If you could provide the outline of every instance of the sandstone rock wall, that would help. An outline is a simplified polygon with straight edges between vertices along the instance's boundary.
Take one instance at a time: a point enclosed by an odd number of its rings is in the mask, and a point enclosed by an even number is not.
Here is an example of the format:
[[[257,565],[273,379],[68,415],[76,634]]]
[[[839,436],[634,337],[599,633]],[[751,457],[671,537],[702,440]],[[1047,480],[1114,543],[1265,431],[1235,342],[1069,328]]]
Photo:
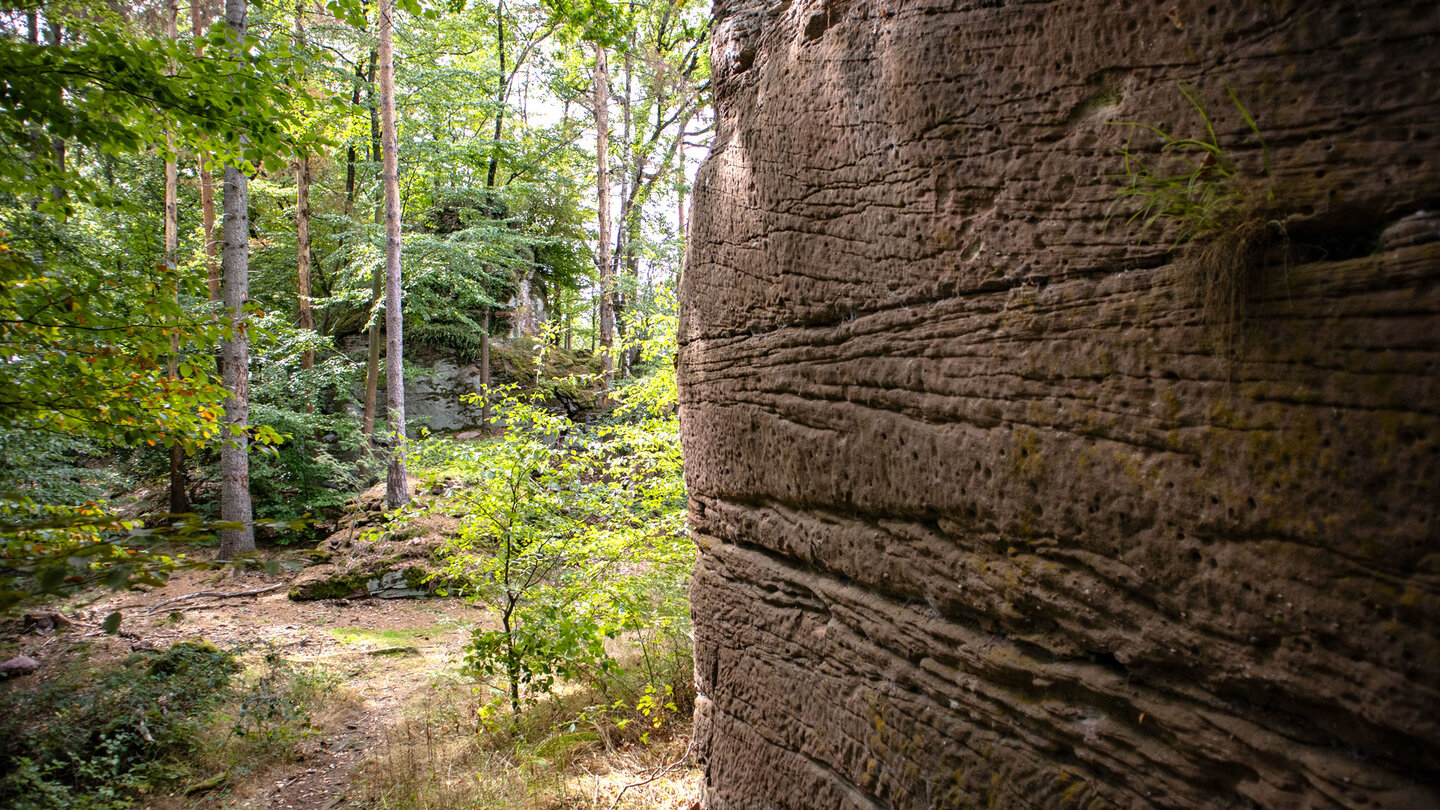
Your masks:
[[[1440,9],[1434,2],[1179,1],[718,0],[713,61],[719,135],[697,181],[681,323],[682,428],[700,562],[692,588],[705,803],[708,808],[1158,807],[1440,807],[1440,220],[1422,212],[1440,206]],[[1266,238],[1232,339],[1201,311],[1195,270],[1173,246],[1195,223],[1166,216],[1145,234],[1115,202],[1124,145],[1153,160],[1157,138],[1111,122],[1146,123],[1183,136],[1206,132],[1181,90],[1193,89],[1240,176]],[[1268,153],[1227,96],[1227,83],[1255,118]]]
[[[446,358],[439,358],[431,362],[425,372],[413,375],[405,380],[407,420],[420,423],[431,431],[445,433],[476,429],[483,423],[483,406],[462,401],[463,396],[480,393],[482,388],[478,363],[462,363]]]
[[[412,341],[406,352],[407,374],[405,381],[406,415],[412,434],[421,427],[437,433],[456,433],[480,428],[483,420],[482,406],[465,402],[460,398],[481,392],[479,364],[470,358],[457,357],[451,352]],[[349,337],[341,343],[342,351],[363,364],[366,356],[366,343],[364,334]],[[355,398],[354,415],[358,418],[364,397],[363,374],[352,393]],[[377,398],[377,423],[384,424],[387,416],[383,384]],[[497,383],[503,382],[504,366],[497,361],[493,370]]]

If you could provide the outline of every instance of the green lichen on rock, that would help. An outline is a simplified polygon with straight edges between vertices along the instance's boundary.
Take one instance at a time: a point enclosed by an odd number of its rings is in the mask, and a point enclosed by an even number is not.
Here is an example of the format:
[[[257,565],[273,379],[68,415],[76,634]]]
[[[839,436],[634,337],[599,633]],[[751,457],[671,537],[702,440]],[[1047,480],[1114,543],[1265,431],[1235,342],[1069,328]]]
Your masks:
[[[459,526],[458,518],[446,515],[430,515],[386,522],[383,516],[384,485],[380,484],[361,495],[351,505],[351,512],[339,522],[334,532],[305,556],[320,563],[307,568],[292,582],[289,597],[298,601],[342,598],[355,595],[383,598],[417,598],[431,595],[440,584],[433,576],[440,567],[436,560],[437,551]]]
[[[432,573],[420,567],[411,566],[404,570],[404,579],[408,587],[417,590],[421,590],[428,589]]]
[[[292,583],[288,593],[289,598],[296,601],[307,601],[342,598],[356,594],[365,592],[365,583],[374,577],[366,572],[349,569],[343,569],[331,563],[308,568]]]

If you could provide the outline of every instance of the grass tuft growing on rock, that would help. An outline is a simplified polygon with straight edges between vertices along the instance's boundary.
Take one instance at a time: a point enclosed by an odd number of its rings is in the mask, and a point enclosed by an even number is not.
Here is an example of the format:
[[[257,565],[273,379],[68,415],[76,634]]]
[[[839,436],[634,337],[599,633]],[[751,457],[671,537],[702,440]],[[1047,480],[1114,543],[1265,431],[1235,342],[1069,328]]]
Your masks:
[[[1127,222],[1140,222],[1142,234],[1157,226],[1166,229],[1180,255],[1176,264],[1182,284],[1190,288],[1204,325],[1221,348],[1231,352],[1240,342],[1247,304],[1261,273],[1274,259],[1287,263],[1288,241],[1281,208],[1271,183],[1269,149],[1256,121],[1231,87],[1225,86],[1230,101],[1260,146],[1262,165],[1258,170],[1244,166],[1232,149],[1222,145],[1213,122],[1196,90],[1181,84],[1179,90],[1203,123],[1203,137],[1179,137],[1158,127],[1140,122],[1114,122],[1160,138],[1158,160],[1132,148],[1133,138],[1121,150],[1124,182],[1111,209],[1134,206]]]

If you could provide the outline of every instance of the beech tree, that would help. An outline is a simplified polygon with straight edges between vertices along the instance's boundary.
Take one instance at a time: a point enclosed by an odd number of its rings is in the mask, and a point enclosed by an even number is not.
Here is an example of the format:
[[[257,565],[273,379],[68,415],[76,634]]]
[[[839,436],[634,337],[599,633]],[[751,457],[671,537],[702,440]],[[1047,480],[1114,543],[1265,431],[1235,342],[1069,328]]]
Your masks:
[[[613,387],[615,371],[614,344],[615,318],[614,300],[615,294],[615,272],[609,244],[611,230],[610,211],[610,187],[608,157],[610,84],[605,46],[597,41],[593,46],[595,55],[593,89],[596,132],[596,151],[598,256],[597,261],[600,284],[599,319],[599,342],[601,357],[603,385],[607,391]]]
[[[103,581],[117,588],[136,581],[155,584],[168,563],[142,544],[157,532],[178,538],[214,527],[167,519],[146,527],[121,517],[76,458],[116,461],[130,455],[153,453],[171,473],[180,453],[219,443],[228,391],[213,380],[212,365],[191,360],[213,350],[220,327],[207,310],[190,311],[191,301],[206,288],[189,275],[178,223],[183,187],[174,159],[182,152],[208,151],[215,161],[248,166],[285,151],[281,112],[305,101],[292,96],[283,61],[202,58],[190,44],[178,42],[173,3],[148,31],[123,8],[113,14],[70,17],[66,7],[46,4],[25,16],[52,33],[46,42],[16,31],[13,15],[0,20],[0,227],[0,355],[8,359],[0,365],[0,606]],[[183,495],[183,476],[171,476],[172,494]],[[279,438],[261,427],[254,435],[262,444]],[[154,182],[155,171],[165,164],[163,184]],[[238,139],[242,125],[250,137],[249,146]]]
[[[362,428],[363,435],[373,438],[378,402],[378,389],[381,348],[381,322],[376,314],[384,291],[384,277],[381,265],[374,265],[370,276],[369,325],[367,332],[367,351]],[[383,159],[381,152],[381,138],[378,106],[372,88],[367,88],[370,137],[369,151],[372,163],[381,168],[377,172],[380,189],[374,208],[374,222],[383,226],[385,212]],[[367,83],[373,82],[376,76],[378,52],[372,48],[370,55]]]
[[[656,6],[632,7],[629,11],[623,66],[624,81],[619,100],[623,116],[621,174],[618,221],[615,237],[614,262],[616,266],[615,317],[617,335],[626,346],[619,359],[622,376],[629,376],[640,353],[640,340],[626,340],[627,315],[642,299],[639,268],[642,226],[641,212],[661,181],[683,173],[683,145],[685,129],[708,101],[704,91],[708,66],[702,56],[708,39],[709,21],[700,24],[686,18],[683,7],[667,3]],[[683,190],[680,197],[678,234],[684,234]],[[635,93],[637,83],[643,86],[642,93]]]
[[[379,90],[381,105],[381,132],[385,208],[386,370],[387,405],[390,429],[390,461],[387,472],[386,501],[390,509],[398,508],[409,501],[409,491],[405,461],[405,409],[403,367],[403,340],[401,244],[401,222],[394,89],[393,19],[395,8],[394,0],[382,0],[380,8],[378,58]]]
[[[245,309],[249,294],[248,179],[242,167],[231,164],[224,168],[223,230],[224,244],[222,260],[224,306],[230,321],[222,341],[223,383],[229,395],[224,404],[226,430],[221,451],[221,477],[220,508],[222,521],[233,525],[222,530],[219,558],[226,559],[255,550],[255,544],[249,474],[248,442],[249,398],[249,350]],[[226,0],[226,22],[236,59],[244,59],[248,5],[247,0]]]

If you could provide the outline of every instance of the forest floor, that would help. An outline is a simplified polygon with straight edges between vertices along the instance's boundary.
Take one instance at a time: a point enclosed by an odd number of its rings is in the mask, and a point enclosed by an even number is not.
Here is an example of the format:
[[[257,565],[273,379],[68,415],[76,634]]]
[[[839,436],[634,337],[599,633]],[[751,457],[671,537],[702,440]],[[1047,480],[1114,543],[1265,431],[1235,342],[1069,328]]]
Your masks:
[[[124,617],[119,637],[75,628],[49,637],[26,636],[23,650],[43,663],[36,677],[45,678],[46,661],[63,662],[60,647],[85,643],[89,661],[122,658],[136,649],[163,648],[182,640],[203,638],[221,648],[247,647],[252,665],[266,654],[278,653],[293,666],[308,666],[327,673],[338,694],[307,719],[308,726],[285,755],[258,767],[248,765],[214,774],[217,787],[209,792],[155,797],[142,805],[159,810],[241,808],[324,810],[340,807],[690,808],[694,805],[699,775],[688,758],[689,718],[675,722],[665,738],[646,746],[583,742],[554,757],[542,746],[495,751],[477,735],[475,687],[458,676],[458,664],[472,628],[489,620],[484,610],[457,599],[350,599],[298,602],[288,599],[285,587],[238,598],[166,601],[204,591],[239,592],[283,584],[289,577],[253,572],[218,576],[210,571],[179,572],[161,589],[107,595],[63,612],[94,624],[117,608]],[[225,723],[216,723],[214,733],[228,733]],[[550,738],[565,740],[561,727]]]

